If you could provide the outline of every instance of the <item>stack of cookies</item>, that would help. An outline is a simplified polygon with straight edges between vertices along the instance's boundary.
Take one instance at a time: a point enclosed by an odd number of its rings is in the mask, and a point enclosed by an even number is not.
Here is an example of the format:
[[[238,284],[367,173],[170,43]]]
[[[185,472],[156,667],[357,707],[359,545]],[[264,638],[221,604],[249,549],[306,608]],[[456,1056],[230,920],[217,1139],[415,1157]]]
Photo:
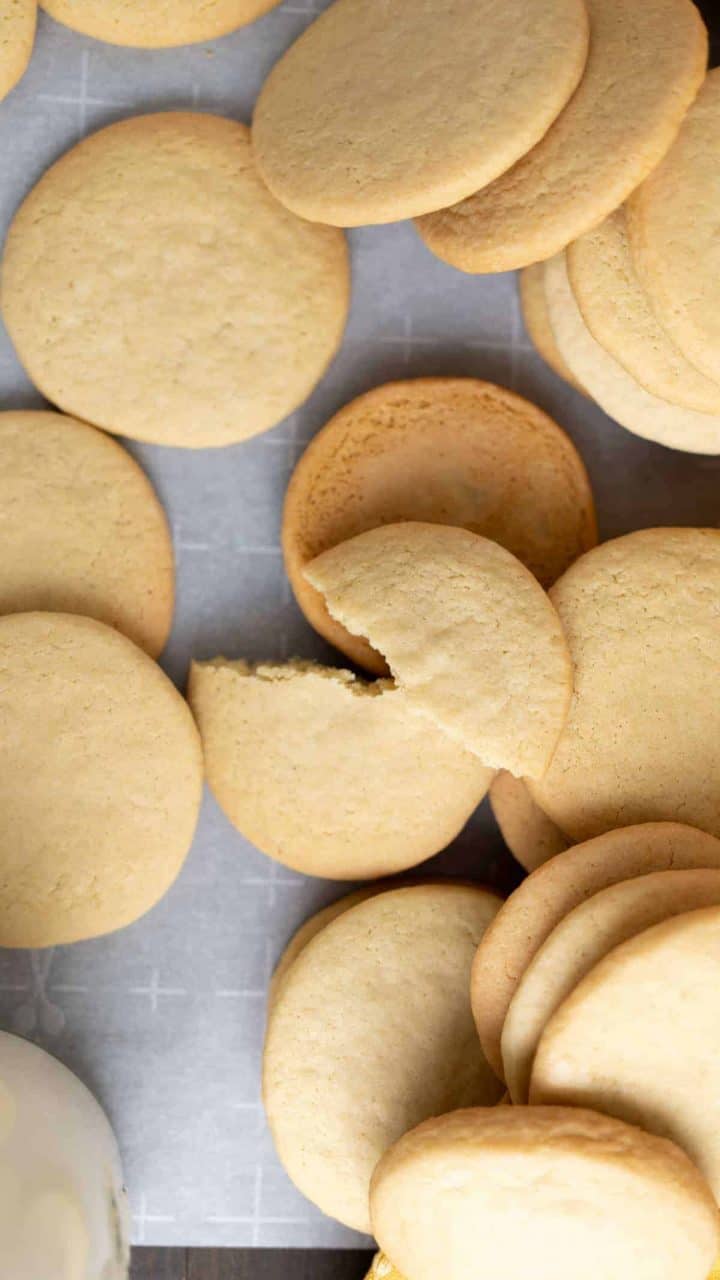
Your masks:
[[[665,159],[619,209],[546,262],[526,268],[520,280],[526,326],[538,349],[557,372],[592,397],[612,418],[636,434],[673,448],[699,453],[720,453],[720,334],[713,266],[717,253],[717,226],[720,119],[720,70],[709,73]]]

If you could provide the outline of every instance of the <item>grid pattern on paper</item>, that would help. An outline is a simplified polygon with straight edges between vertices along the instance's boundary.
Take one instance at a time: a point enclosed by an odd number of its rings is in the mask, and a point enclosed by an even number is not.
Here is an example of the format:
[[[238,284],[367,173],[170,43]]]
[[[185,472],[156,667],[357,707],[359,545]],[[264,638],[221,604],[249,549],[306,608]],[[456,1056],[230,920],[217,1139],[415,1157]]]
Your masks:
[[[178,885],[148,917],[115,937],[41,953],[0,952],[0,1026],[32,1037],[76,1069],[105,1105],[121,1139],[138,1243],[191,1245],[348,1246],[363,1240],[317,1214],[290,1185],[274,1155],[260,1107],[259,1075],[267,980],[284,943],[303,918],[340,893],[340,886],[305,879],[272,864],[237,835],[207,796],[195,845]],[[382,380],[422,373],[474,374],[514,386],[541,403],[571,431],[589,461],[607,534],[654,522],[716,523],[717,460],[685,459],[631,438],[550,374],[532,352],[523,331],[512,277],[465,277],[430,257],[409,224],[352,232],[353,305],[343,350],[307,405],[274,430],[240,447],[194,453],[134,445],[170,512],[178,561],[178,615],[163,665],[181,685],[190,659],[223,652],[255,659],[328,654],[300,616],[284,578],[279,542],[280,508],[288,477],[305,443],[343,402]],[[16,204],[47,166],[88,131],[128,114],[174,106],[215,111],[247,120],[262,80],[274,61],[324,4],[289,0],[258,23],[213,45],[163,52],[127,51],[85,40],[42,17],[31,69],[0,109],[0,229],[3,233]],[[441,864],[499,882],[508,867],[484,807]],[[3,408],[42,403],[22,373],[5,334],[0,332],[0,390]]]

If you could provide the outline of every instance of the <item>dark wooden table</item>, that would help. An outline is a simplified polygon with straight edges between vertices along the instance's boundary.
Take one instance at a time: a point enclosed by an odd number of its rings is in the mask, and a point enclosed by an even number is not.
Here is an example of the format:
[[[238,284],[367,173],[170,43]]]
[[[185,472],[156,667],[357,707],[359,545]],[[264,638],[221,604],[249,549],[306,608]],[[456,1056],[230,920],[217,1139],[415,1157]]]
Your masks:
[[[196,1249],[154,1249],[140,1248],[134,1251],[130,1280],[364,1280],[372,1255],[361,1251],[249,1249],[234,1250]]]

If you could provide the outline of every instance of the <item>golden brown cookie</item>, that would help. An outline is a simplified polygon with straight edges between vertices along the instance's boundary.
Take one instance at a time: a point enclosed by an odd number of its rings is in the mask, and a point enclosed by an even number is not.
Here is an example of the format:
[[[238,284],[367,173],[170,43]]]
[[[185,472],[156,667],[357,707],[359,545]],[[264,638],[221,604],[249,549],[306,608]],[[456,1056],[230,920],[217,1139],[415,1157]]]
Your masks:
[[[461,1111],[431,1119],[404,1136],[381,1161],[372,1180],[371,1201],[373,1228],[381,1248],[400,1272],[416,1280],[461,1280],[484,1276],[504,1280],[533,1275],[542,1280],[572,1280],[587,1271],[597,1280],[614,1280],[627,1275],[648,1280],[705,1280],[718,1248],[718,1219],[711,1191],[685,1154],[672,1143],[587,1109],[553,1107],[502,1107]]]
[[[323,374],[340,343],[348,307],[349,275],[346,240],[338,230],[312,225],[293,216],[270,195],[253,166],[248,129],[236,122],[208,114],[172,112],[125,119],[88,137],[50,168],[17,211],[5,244],[0,295],[3,315],[21,361],[38,389],[65,411],[114,432],[145,441],[189,447],[214,447],[238,442],[276,425],[303,402]]]
[[[164,649],[172,621],[174,598],[173,546],[167,520],[148,478],[130,455],[116,441],[82,422],[59,414],[36,411],[8,411],[0,414],[0,509],[3,521],[3,556],[0,565],[0,614],[41,610],[82,614],[114,626],[154,657]]]
[[[637,435],[680,450],[697,453],[720,453],[720,415],[701,412],[674,404],[647,391],[593,336],[585,322],[572,290],[567,269],[565,252],[553,257],[544,265],[546,297],[550,319],[558,346],[564,358],[602,409],[623,426]]]
[[[720,652],[720,616],[716,604],[720,591],[720,531],[713,529],[669,528],[642,530],[611,541],[587,553],[553,586],[551,595],[563,623],[574,665],[574,690],[569,715],[548,772],[540,781],[530,780],[530,788],[537,803],[572,840],[583,840],[622,825],[652,821],[683,821],[720,836],[720,703],[716,697],[717,663]]]
[[[211,4],[199,4],[197,0],[41,0],[41,7],[54,19],[83,34],[116,45],[150,48],[172,47],[217,39],[251,22],[275,6],[280,0],[212,0]]]
[[[677,823],[647,823],[610,832],[560,853],[535,870],[510,896],[477,952],[472,973],[472,1002],[477,1028],[486,1056],[496,1072],[502,1077],[501,1035],[507,1011],[528,965],[559,922],[580,903],[608,886],[636,876],[673,868],[720,868],[720,841],[702,831]]]
[[[432,884],[381,893],[343,913],[307,944],[292,966],[277,993],[265,1042],[263,1092],[269,1123],[282,1164],[299,1189],[328,1215],[364,1232],[370,1229],[368,1198],[370,1177],[379,1158],[407,1129],[428,1116],[459,1105],[494,1105],[503,1091],[484,1059],[474,1030],[468,992],[469,969],[476,944],[501,903],[493,894],[475,886]]]
[[[571,287],[585,323],[595,339],[643,387],[652,394],[675,404],[704,413],[720,413],[720,382],[707,378],[687,360],[660,324],[636,270],[627,233],[624,206],[568,247],[566,258]]]
[[[194,834],[202,792],[202,762],[199,738],[187,705],[155,662],[122,635],[97,621],[66,614],[35,612],[0,617],[0,725],[0,866],[0,945],[8,947],[44,947],[98,936],[135,921],[160,899],[178,875]]]
[[[539,141],[575,89],[587,57],[588,23],[583,0],[505,0],[501,6],[489,0],[440,0],[418,6],[399,3],[368,4],[366,0],[335,0],[285,53],[266,80],[255,108],[252,143],[262,176],[276,196],[302,217],[341,226],[389,222],[443,207],[495,178]]]
[[[502,1033],[502,1053],[505,1078],[514,1102],[527,1103],[533,1061],[544,1029],[563,1002],[590,971],[617,946],[654,925],[673,916],[712,905],[720,905],[720,868],[710,869],[671,869],[643,875],[609,886],[582,902],[557,924],[525,970],[508,1010]]]
[[[635,194],[628,205],[631,245],[640,277],[660,321],[687,359],[712,380],[720,379],[720,319],[717,306],[720,287],[720,256],[718,252],[717,211],[720,191],[720,69],[711,70],[666,159]]]
[[[520,267],[549,258],[617,208],[663,158],[702,82],[707,62],[707,32],[692,0],[587,0],[591,32],[588,62],[576,93],[541,141],[500,178],[453,207],[418,220],[418,230],[429,248],[445,261],[468,272],[499,272]]]
[[[492,774],[471,754],[410,711],[406,695],[387,681],[365,684],[350,673],[305,663],[251,665],[219,659],[192,665],[188,696],[202,734],[208,783],[230,821],[264,853],[299,871],[340,880],[369,879],[392,874],[417,864],[444,848],[458,833],[486,793]]]
[[[548,597],[529,571],[508,551],[488,539],[459,528],[415,522],[384,526],[361,534],[320,555],[304,570],[310,584],[325,597],[329,612],[352,633],[363,635],[383,654],[413,710],[493,768],[507,768],[519,775],[541,777],[548,765],[564,723],[572,687],[572,671],[561,626]]]
[[[411,520],[460,526],[500,543],[521,560],[546,588],[598,539],[593,497],[585,467],[568,436],[540,408],[504,388],[471,378],[422,378],[380,385],[342,408],[309,445],[293,473],[285,501],[282,535],[286,569],[300,607],[316,630],[354,661],[380,675],[388,671],[381,657],[361,637],[353,636],[329,615],[321,594],[306,580],[303,569],[318,554],[360,533],[382,525]]]
[[[531,1098],[534,1103],[561,1102],[576,1106],[593,1106],[677,1142],[708,1181],[716,1197],[720,1197],[720,1082],[718,957],[720,953],[720,907],[714,906],[676,916],[643,932],[609,952],[576,987],[545,1028],[537,1051],[531,1081]]]

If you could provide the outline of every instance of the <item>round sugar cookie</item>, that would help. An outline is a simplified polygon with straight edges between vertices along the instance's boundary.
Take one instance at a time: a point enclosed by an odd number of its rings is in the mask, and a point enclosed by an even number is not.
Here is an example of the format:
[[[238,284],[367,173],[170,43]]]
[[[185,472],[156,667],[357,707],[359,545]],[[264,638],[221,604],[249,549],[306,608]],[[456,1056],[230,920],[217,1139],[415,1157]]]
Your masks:
[[[489,791],[490,806],[504,841],[515,858],[527,871],[531,871],[568,847],[569,841],[555,824],[543,812],[533,799],[525,782],[502,769],[493,778]]]
[[[0,12],[0,100],[6,97],[23,76],[31,58],[34,44],[37,15],[37,0],[6,0]]]
[[[650,393],[594,338],[586,324],[572,290],[564,252],[545,263],[545,285],[548,310],[558,346],[567,362],[602,409],[628,430],[641,437],[686,452],[720,454],[720,414],[710,414],[679,406]]]
[[[547,815],[575,842],[617,827],[647,821],[680,820],[720,836],[720,703],[716,696],[720,641],[720,616],[716,604],[720,590],[720,531],[713,529],[645,529],[608,542],[583,556],[554,586],[551,593],[565,630],[574,666],[574,691],[569,715],[550,767],[543,779],[529,782],[533,797]]]
[[[544,263],[538,263],[526,267],[519,272],[518,279],[522,314],[527,333],[538,352],[554,372],[577,390],[584,393],[582,387],[566,363],[557,346],[548,313],[544,284]]]
[[[274,426],[303,402],[323,374],[341,339],[348,307],[349,273],[346,242],[342,232],[297,220],[269,194],[254,168],[246,126],[209,114],[172,112],[125,119],[88,137],[52,166],[23,202],[10,227],[3,258],[0,298],[4,318],[20,359],[36,386],[60,408],[105,429],[151,443],[200,448],[233,444]]]
[[[720,382],[708,379],[688,361],[660,324],[637,274],[628,240],[625,211],[622,207],[567,248],[567,267],[572,289],[583,318],[593,337],[646,390],[662,399],[702,413],[720,414]]]
[[[320,555],[304,570],[310,584],[322,593],[332,616],[353,633],[362,635],[385,656],[411,708],[493,768],[507,768],[520,776],[543,776],[564,724],[572,687],[572,670],[562,628],[548,597],[527,568],[500,545],[461,528],[414,522],[389,525],[363,533]]]
[[[672,868],[720,868],[720,840],[694,828],[677,823],[647,823],[612,831],[564,851],[537,868],[509,897],[478,950],[472,969],[472,1005],[478,1031],[485,1054],[495,1071],[502,1077],[501,1036],[508,1009],[529,964],[560,921],[585,899],[620,881]]]
[[[313,440],[298,463],[288,488],[283,517],[283,545],[287,572],[300,607],[316,630],[355,662],[381,675],[387,670],[382,658],[361,637],[352,635],[329,615],[322,596],[307,581],[302,570],[317,555],[360,533],[382,525],[411,520],[460,526],[500,543],[520,559],[546,588],[583,552],[598,541],[592,492],[585,467],[568,436],[538,407],[503,387],[471,378],[420,378],[381,385],[344,406]]]
[[[404,1136],[382,1159],[372,1179],[371,1201],[373,1228],[379,1244],[401,1273],[415,1280],[467,1280],[485,1276],[505,1280],[532,1275],[541,1280],[573,1280],[586,1272],[596,1280],[611,1280],[630,1275],[640,1280],[706,1280],[718,1247],[717,1211],[707,1184],[681,1150],[672,1143],[592,1111],[557,1107],[503,1107],[490,1110],[465,1110],[431,1119]]]
[[[341,880],[378,878],[417,864],[441,850],[456,836],[486,793],[493,774],[472,755],[410,710],[407,696],[389,682],[365,684],[350,673],[305,663],[251,665],[219,659],[192,665],[188,696],[201,732],[208,783],[231,823],[263,852],[300,872]]]
[[[439,0],[419,6],[393,0],[368,5],[366,0],[335,0],[279,60],[262,88],[253,119],[253,146],[260,172],[273,193],[302,218],[343,226],[390,222],[443,207],[495,178],[539,141],[575,89],[587,58],[588,20],[582,0],[507,0],[500,6],[489,0]]]
[[[720,982],[720,907],[714,906],[669,919],[622,943],[601,960],[577,986],[547,1025],[538,1047],[531,1080],[531,1099],[534,1103],[561,1102],[576,1106],[592,1106],[677,1142],[708,1181],[716,1197],[720,1199]]]
[[[720,321],[717,304],[720,287],[720,258],[717,211],[720,200],[720,68],[710,72],[685,120],[676,141],[661,165],[637,191],[628,205],[631,246],[640,277],[663,327],[688,359],[711,380],[720,379]]]
[[[600,891],[581,903],[557,924],[525,970],[508,1010],[503,1028],[501,1045],[505,1078],[514,1103],[527,1102],[534,1057],[543,1032],[554,1014],[583,978],[615,947],[663,920],[696,909],[720,904],[720,868],[659,871],[624,881]]]
[[[692,0],[586,0],[590,21],[590,47],[586,68],[577,90],[544,138],[500,178],[455,206],[417,221],[422,239],[437,256],[463,270],[476,273],[512,270],[550,257],[617,208],[660,161],[672,143],[706,73],[708,41],[704,24]]]
[[[149,48],[167,48],[217,39],[253,21],[273,8],[281,0],[215,0],[210,4],[199,4],[197,0],[41,0],[41,6],[51,17],[84,35],[116,45]]]
[[[378,1159],[409,1128],[430,1116],[459,1105],[495,1105],[503,1089],[485,1062],[474,1029],[467,989],[473,952],[500,903],[494,895],[476,886],[431,884],[386,891],[345,912],[308,943],[281,984],[269,1023],[264,1051],[263,1092],[267,1116],[281,1162],[299,1189],[327,1214],[356,1229],[370,1231],[368,1196],[370,1179]]]
[[[115,627],[155,658],[163,649],[171,627],[174,599],[174,569],[172,543],[167,520],[148,478],[130,455],[117,442],[88,425],[59,414],[36,411],[8,411],[0,414],[0,508],[3,520],[3,556],[0,565],[0,614],[41,610],[87,615]]]
[[[128,1280],[130,1254],[129,1235],[130,1220],[117,1142],[106,1116],[83,1083],[60,1062],[26,1039],[0,1032],[0,1184],[4,1190],[0,1203],[0,1228],[5,1276],[18,1280]]]
[[[201,745],[187,705],[158,666],[124,636],[97,621],[66,614],[34,612],[0,617],[0,722],[4,727],[0,739],[0,946],[43,947],[94,937],[129,924],[153,906],[174,882],[189,849],[198,816],[202,789]]]

